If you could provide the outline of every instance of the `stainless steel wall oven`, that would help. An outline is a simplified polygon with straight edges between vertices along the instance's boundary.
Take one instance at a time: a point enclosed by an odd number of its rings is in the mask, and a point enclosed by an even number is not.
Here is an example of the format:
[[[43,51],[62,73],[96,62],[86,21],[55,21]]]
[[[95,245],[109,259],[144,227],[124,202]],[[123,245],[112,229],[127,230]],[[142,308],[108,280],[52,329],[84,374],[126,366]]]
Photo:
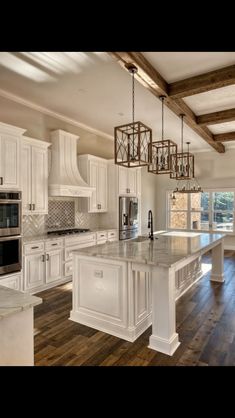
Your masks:
[[[22,239],[21,235],[22,215],[22,211],[21,192],[15,191],[0,191],[0,275],[8,274],[12,272],[20,271],[22,264]]]

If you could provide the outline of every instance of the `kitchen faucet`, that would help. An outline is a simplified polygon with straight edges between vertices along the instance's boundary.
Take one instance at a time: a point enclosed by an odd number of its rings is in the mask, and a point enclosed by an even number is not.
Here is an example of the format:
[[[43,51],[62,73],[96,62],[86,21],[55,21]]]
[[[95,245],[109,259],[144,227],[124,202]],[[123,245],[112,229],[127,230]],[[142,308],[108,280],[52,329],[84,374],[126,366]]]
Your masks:
[[[152,212],[150,209],[148,212],[148,228],[150,228],[149,237],[152,240],[154,240],[153,231],[153,217]]]

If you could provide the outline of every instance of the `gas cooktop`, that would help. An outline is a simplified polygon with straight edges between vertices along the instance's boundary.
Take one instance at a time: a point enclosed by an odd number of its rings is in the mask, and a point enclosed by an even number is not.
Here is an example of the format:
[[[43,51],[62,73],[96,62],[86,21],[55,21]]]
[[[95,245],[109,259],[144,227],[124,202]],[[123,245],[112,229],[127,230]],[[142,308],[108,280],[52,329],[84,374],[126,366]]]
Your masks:
[[[81,228],[75,228],[73,229],[60,230],[52,231],[48,231],[47,234],[66,235],[71,234],[72,234],[88,232],[90,231],[89,229]]]

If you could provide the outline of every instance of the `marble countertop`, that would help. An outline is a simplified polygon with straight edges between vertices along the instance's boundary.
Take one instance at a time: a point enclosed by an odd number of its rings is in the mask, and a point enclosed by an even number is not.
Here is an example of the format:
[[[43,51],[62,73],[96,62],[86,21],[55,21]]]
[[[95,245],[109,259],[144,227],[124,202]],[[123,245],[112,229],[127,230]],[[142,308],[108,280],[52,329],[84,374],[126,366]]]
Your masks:
[[[21,311],[26,310],[34,306],[42,303],[42,299],[38,297],[25,293],[5,287],[0,285],[0,320],[5,318],[11,315]]]
[[[163,233],[155,234],[155,239],[152,241],[144,237],[142,243],[135,239],[133,240],[113,242],[72,251],[74,255],[81,255],[124,261],[128,261],[160,266],[165,267],[170,267],[187,258],[192,255],[200,254],[200,252],[226,236],[223,234],[197,233],[185,233],[174,231],[163,231]]]
[[[108,228],[110,229],[102,228],[97,228],[86,232],[81,233],[77,233],[65,235],[59,235],[55,233],[48,234],[46,233],[38,235],[28,236],[23,236],[23,243],[29,243],[37,241],[50,240],[61,238],[66,238],[78,236],[85,235],[97,232],[103,231],[107,231],[116,230],[115,228]]]

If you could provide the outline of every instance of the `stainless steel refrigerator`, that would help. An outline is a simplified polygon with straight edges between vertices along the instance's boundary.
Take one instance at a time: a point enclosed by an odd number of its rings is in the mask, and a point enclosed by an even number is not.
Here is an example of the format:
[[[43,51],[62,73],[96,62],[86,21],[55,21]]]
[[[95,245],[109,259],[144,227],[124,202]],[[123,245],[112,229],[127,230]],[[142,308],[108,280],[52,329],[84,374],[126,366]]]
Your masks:
[[[134,197],[119,197],[119,239],[122,240],[134,238],[138,236],[138,198]]]

